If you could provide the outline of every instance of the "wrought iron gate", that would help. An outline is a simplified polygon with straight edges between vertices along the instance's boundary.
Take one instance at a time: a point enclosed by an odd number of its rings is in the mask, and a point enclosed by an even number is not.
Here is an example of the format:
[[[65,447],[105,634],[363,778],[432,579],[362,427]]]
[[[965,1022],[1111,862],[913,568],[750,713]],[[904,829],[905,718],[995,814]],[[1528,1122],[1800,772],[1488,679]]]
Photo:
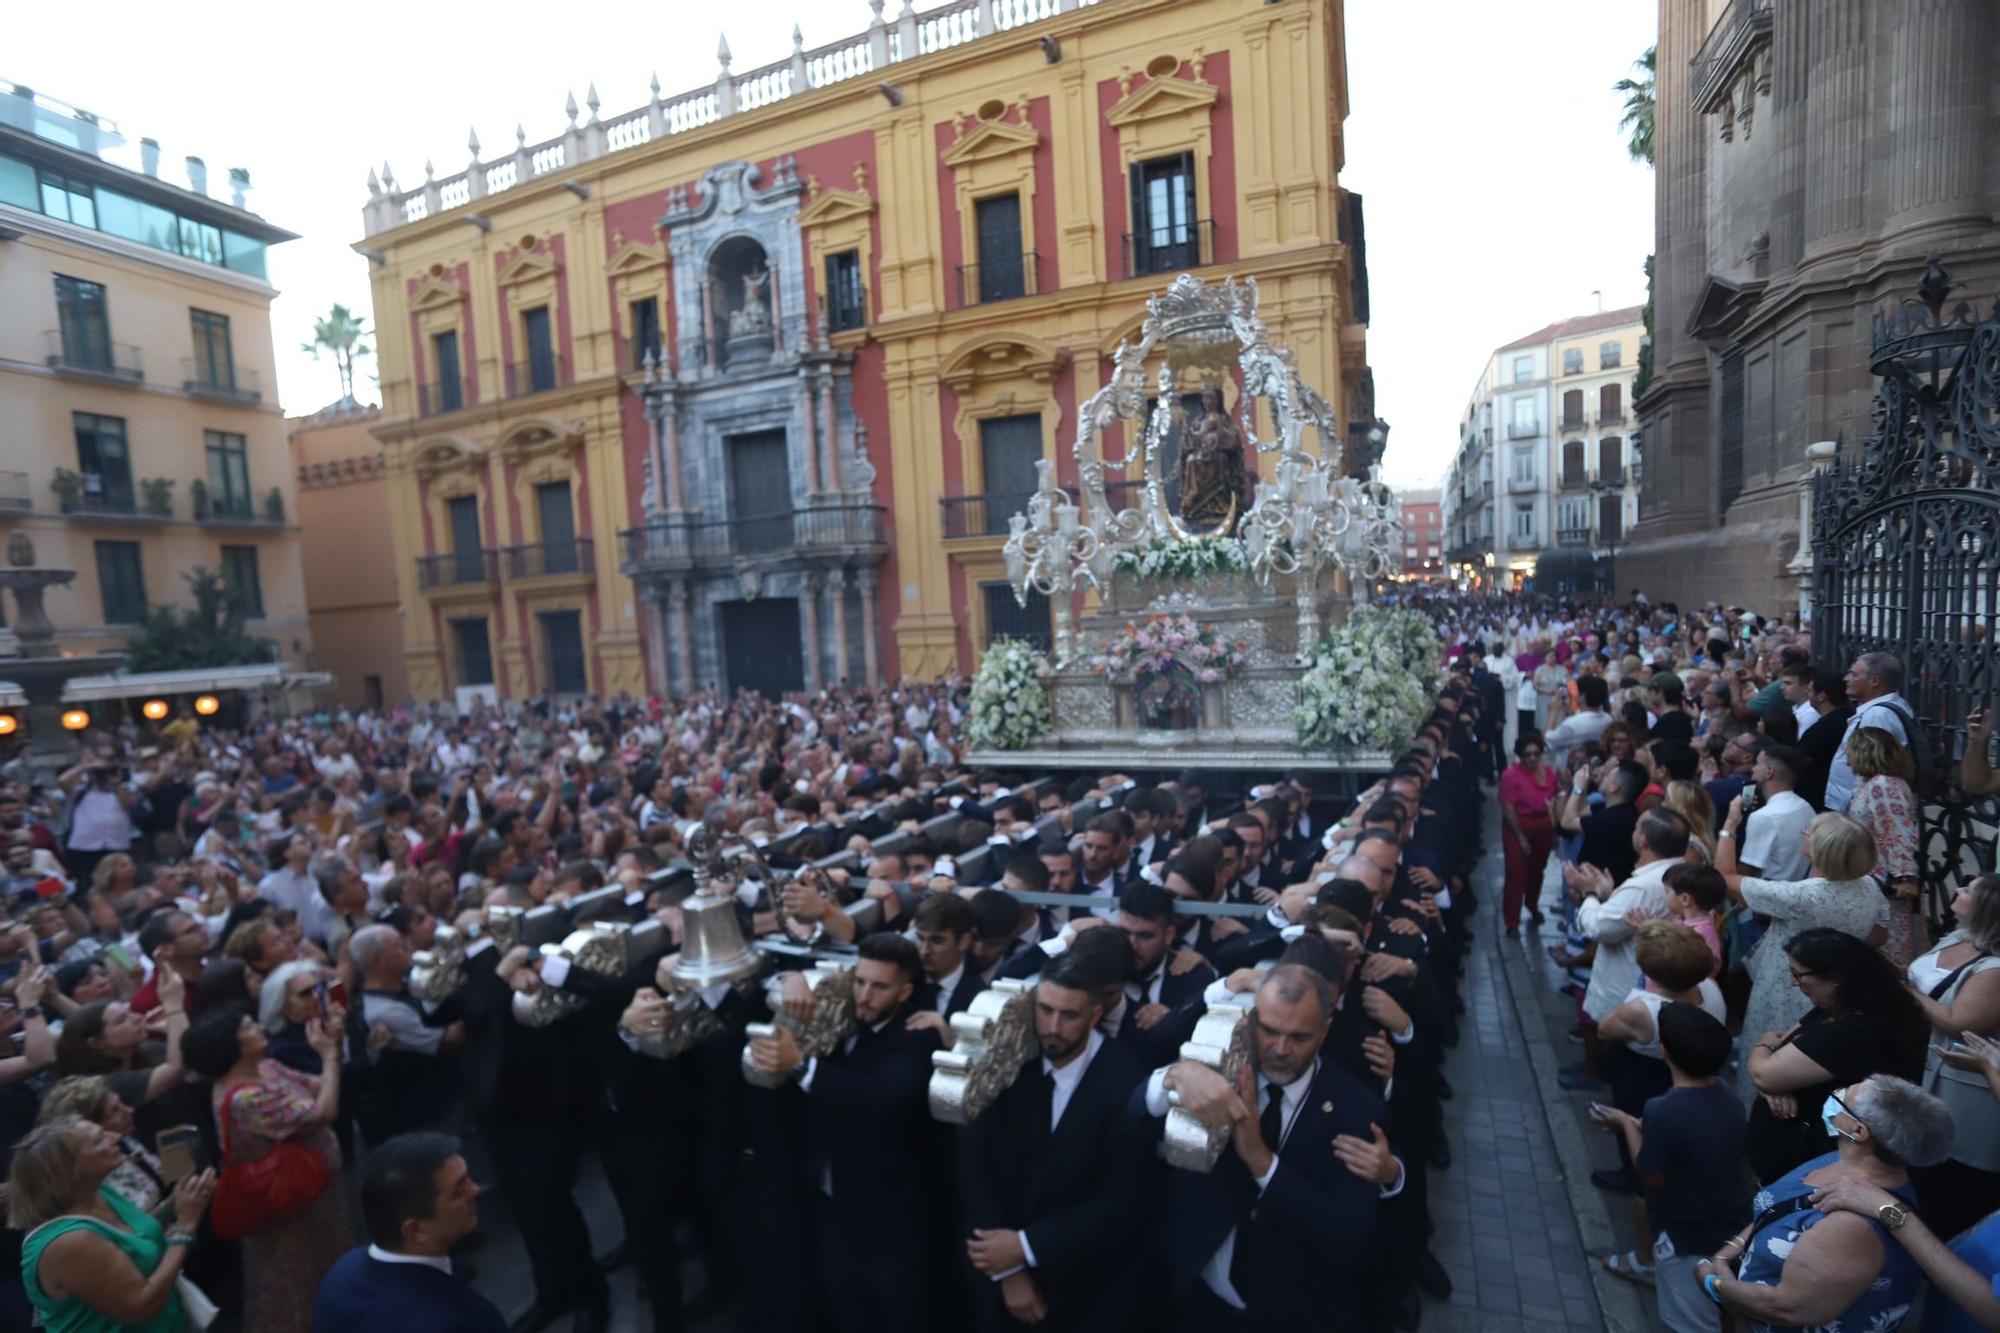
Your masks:
[[[1950,279],[1933,255],[1915,300],[1875,316],[1871,367],[1879,379],[1870,436],[1857,454],[1847,451],[1815,480],[1813,521],[1815,656],[1843,668],[1862,652],[1896,653],[1905,667],[1904,693],[1925,729],[1932,759],[1923,805],[1922,855],[1927,911],[1935,924],[1959,877],[1993,867],[2000,804],[1991,797],[1968,797],[1957,783],[1968,712],[2000,701],[2000,668],[1993,643],[2000,604],[2000,305],[1982,317],[1964,302],[1946,314]]]

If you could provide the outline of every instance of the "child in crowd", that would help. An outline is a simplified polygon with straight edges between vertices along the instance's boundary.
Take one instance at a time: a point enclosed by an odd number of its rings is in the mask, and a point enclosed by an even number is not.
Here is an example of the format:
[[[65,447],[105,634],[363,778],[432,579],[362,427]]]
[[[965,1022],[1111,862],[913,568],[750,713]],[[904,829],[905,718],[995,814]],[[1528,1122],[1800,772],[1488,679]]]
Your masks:
[[[1663,878],[1670,918],[1695,931],[1707,945],[1716,962],[1710,976],[1719,976],[1725,962],[1721,934],[1721,916],[1727,901],[1726,885],[1721,875],[1709,865],[1685,864],[1668,869]]]

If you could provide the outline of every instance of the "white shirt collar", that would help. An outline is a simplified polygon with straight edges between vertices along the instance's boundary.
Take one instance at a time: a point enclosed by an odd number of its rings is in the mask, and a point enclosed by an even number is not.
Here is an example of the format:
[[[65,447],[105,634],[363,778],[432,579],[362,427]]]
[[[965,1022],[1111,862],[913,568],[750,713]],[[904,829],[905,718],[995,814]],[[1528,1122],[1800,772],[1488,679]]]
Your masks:
[[[1059,1068],[1044,1056],[1041,1060],[1043,1071],[1065,1095],[1074,1090],[1097,1053],[1103,1046],[1105,1038],[1101,1031],[1093,1029],[1089,1034],[1084,1051],[1067,1065]]]
[[[1294,1112],[1309,1091],[1320,1066],[1317,1058],[1314,1063],[1289,1084],[1280,1085],[1284,1118],[1288,1126]],[[1267,1089],[1273,1082],[1260,1073],[1257,1078],[1259,1104],[1256,1110],[1261,1111]]]
[[[937,982],[937,1011],[942,1013],[949,1004],[952,995],[966,972],[965,963],[962,961],[953,972]]]
[[[431,1267],[447,1275],[451,1275],[453,1270],[450,1258],[446,1256],[427,1256],[396,1253],[387,1251],[372,1243],[367,1248],[368,1257],[381,1263],[417,1265]]]

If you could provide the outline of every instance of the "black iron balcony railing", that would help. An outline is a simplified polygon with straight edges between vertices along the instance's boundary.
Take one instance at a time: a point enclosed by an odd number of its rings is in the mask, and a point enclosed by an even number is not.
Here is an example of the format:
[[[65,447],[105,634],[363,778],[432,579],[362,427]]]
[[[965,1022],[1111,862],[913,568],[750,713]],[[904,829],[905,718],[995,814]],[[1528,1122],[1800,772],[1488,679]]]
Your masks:
[[[505,551],[507,578],[517,580],[556,575],[594,573],[594,542],[590,539],[571,540],[509,547]]]
[[[416,563],[419,588],[425,589],[490,584],[498,581],[499,551],[492,549],[478,549],[417,558]]]
[[[1204,266],[1215,263],[1215,223],[1213,219],[1201,219],[1191,222],[1125,234],[1126,277],[1133,278],[1162,273],[1170,273]]]
[[[1019,254],[1002,254],[982,258],[981,262],[958,265],[961,305],[985,304],[1038,294],[1039,252],[1030,250]]]
[[[1589,527],[1574,528],[1569,526],[1557,529],[1557,545],[1568,547],[1579,547],[1591,545],[1592,532]]]
[[[620,367],[626,373],[638,373],[644,371],[647,356],[649,352],[654,356],[656,367],[666,369],[667,354],[659,339],[655,337],[650,339],[620,338]]]
[[[89,330],[67,329],[45,330],[47,346],[46,365],[59,372],[131,383],[143,382],[144,377],[141,351],[137,345],[112,342]]]
[[[1566,415],[1560,421],[1561,430],[1566,433],[1586,430],[1590,424],[1588,416],[1579,415],[1574,417]]]
[[[1622,486],[1626,480],[1623,467],[1611,466],[1599,468],[1597,479],[1597,484],[1607,486]]]
[[[1023,492],[944,497],[940,500],[943,534],[945,540],[964,539],[1006,535],[1010,529],[1009,521],[1015,514],[1026,514],[1032,494]],[[1138,505],[1144,486],[1142,481],[1124,480],[1105,483],[1106,501],[1117,511]],[[1079,487],[1064,487],[1072,502],[1081,503]]]
[[[142,513],[135,493],[119,491],[110,492],[67,494],[58,496],[58,507],[63,514],[73,516],[134,517]],[[170,517],[170,515],[147,515],[153,517]]]
[[[423,384],[418,391],[419,416],[427,417],[460,410],[470,402],[462,381],[455,379]]]
[[[570,367],[567,358],[551,355],[531,357],[527,360],[509,365],[506,369],[506,393],[509,398],[516,398],[564,387],[571,383]]]
[[[870,504],[837,503],[764,515],[718,520],[692,520],[656,516],[641,527],[620,533],[627,571],[732,559],[741,556],[829,555],[878,548],[884,544],[882,506]]]
[[[1623,409],[1613,409],[1608,411],[1600,411],[1597,415],[1596,421],[1599,426],[1612,426],[1625,424],[1628,415]]]
[[[837,284],[827,293],[827,319],[830,332],[842,332],[864,328],[868,321],[866,288],[857,285]]]
[[[1589,479],[1581,464],[1573,467],[1565,467],[1561,476],[1561,488],[1567,490],[1579,490],[1586,489],[1589,484]]]
[[[259,374],[254,368],[211,362],[196,357],[182,360],[184,393],[193,396],[249,404],[259,404],[262,399]]]
[[[1508,423],[1507,434],[1509,439],[1535,438],[1542,434],[1542,429],[1538,422],[1522,422],[1517,421]]]

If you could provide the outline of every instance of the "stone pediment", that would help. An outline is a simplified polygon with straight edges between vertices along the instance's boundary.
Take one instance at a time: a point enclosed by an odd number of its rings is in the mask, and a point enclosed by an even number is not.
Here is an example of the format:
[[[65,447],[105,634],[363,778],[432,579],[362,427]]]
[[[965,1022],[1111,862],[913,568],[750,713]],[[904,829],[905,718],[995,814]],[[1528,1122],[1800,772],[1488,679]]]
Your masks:
[[[632,242],[626,242],[618,247],[614,255],[606,266],[606,273],[613,278],[633,275],[666,265],[667,258],[664,246],[657,244],[649,245]]]
[[[484,464],[484,455],[455,439],[436,439],[419,446],[412,458],[412,468],[420,477],[435,478],[453,473],[466,474]]]
[[[1125,96],[1104,115],[1107,123],[1120,128],[1145,121],[1165,118],[1194,111],[1207,111],[1220,97],[1219,89],[1212,84],[1173,77],[1152,80]]]
[[[1045,384],[1051,381],[1062,359],[1057,349],[1038,339],[1018,334],[991,334],[962,347],[946,359],[939,376],[956,390],[963,390],[978,382],[1022,378]]]
[[[959,137],[955,143],[941,155],[944,164],[956,168],[982,161],[1034,150],[1041,143],[1041,135],[1029,125],[996,120],[981,122],[977,127]]]
[[[456,307],[462,301],[464,294],[458,284],[440,275],[426,274],[419,282],[410,299],[410,309],[414,312],[422,312],[434,309]]]
[[[1686,327],[1689,335],[1698,339],[1709,340],[1725,337],[1740,325],[1759,301],[1768,284],[1763,279],[1753,279],[1738,283],[1711,274],[1705,281],[1694,304]]]
[[[581,423],[561,423],[540,419],[534,419],[514,425],[500,440],[497,451],[505,462],[519,464],[538,457],[562,453],[582,441]]]
[[[558,266],[552,256],[544,248],[523,251],[502,270],[496,281],[497,285],[504,288],[551,276],[557,272]]]
[[[875,201],[867,191],[831,189],[820,191],[810,204],[799,213],[798,225],[805,229],[833,224],[872,215],[875,210]]]

